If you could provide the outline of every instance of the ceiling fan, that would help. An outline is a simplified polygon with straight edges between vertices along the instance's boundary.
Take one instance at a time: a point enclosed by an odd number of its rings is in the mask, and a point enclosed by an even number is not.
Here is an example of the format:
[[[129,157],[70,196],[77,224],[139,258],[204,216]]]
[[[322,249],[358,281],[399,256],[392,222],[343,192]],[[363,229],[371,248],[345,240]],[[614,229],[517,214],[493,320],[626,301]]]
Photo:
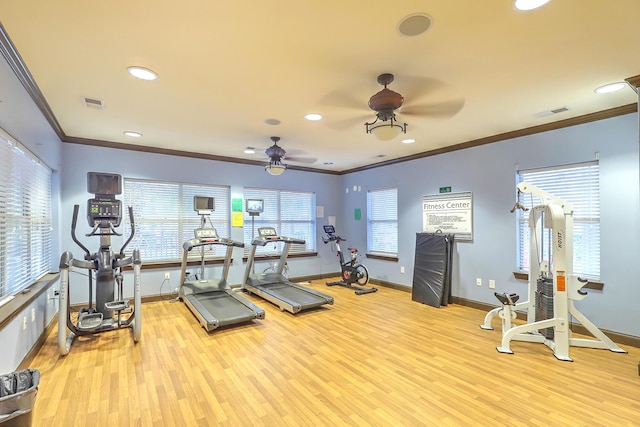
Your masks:
[[[404,97],[398,93],[387,88],[387,85],[394,81],[394,75],[389,73],[385,73],[378,76],[377,82],[385,87],[369,99],[369,108],[376,112],[376,119],[372,122],[364,122],[366,133],[373,133],[378,139],[385,140],[390,140],[402,133],[406,133],[407,127],[407,123],[399,124],[396,120],[395,111],[403,105],[404,101]]]
[[[362,123],[363,120],[374,123],[378,121],[385,122],[396,119],[396,114],[421,118],[449,118],[458,113],[464,105],[464,98],[459,97],[456,88],[437,79],[426,77],[405,75],[398,80],[398,84],[407,89],[407,97],[387,87],[396,80],[394,75],[388,72],[378,75],[377,80],[384,88],[370,97],[368,103],[368,107],[375,112],[375,117],[371,117],[370,113],[332,122],[327,122],[327,125],[338,130],[346,129]],[[345,92],[336,90],[326,95],[321,102],[327,105],[362,111],[363,103]],[[411,121],[411,129],[421,122]],[[433,100],[423,102],[428,97]]]
[[[388,89],[388,85],[394,81],[394,75],[390,73],[385,73],[378,76],[377,82],[385,87],[382,90],[370,97],[368,104],[369,108],[376,112],[377,119],[384,121],[390,120],[395,117],[395,110],[399,109],[404,104],[404,97],[400,94],[392,90]]]
[[[300,163],[315,163],[318,158],[289,155],[286,150],[277,144],[279,143],[281,137],[275,136],[269,137],[274,144],[265,150],[265,154],[270,158],[270,163],[264,167],[271,175],[278,175],[286,171],[287,165],[281,162],[284,160]]]

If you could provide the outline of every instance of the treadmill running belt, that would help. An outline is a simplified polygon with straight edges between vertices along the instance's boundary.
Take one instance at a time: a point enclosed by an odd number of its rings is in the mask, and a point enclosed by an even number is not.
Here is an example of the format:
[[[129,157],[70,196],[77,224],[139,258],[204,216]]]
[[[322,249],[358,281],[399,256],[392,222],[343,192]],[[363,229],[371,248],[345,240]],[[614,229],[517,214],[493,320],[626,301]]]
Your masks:
[[[256,313],[226,292],[217,291],[215,292],[203,293],[192,295],[186,295],[185,298],[203,317],[209,323],[217,324],[221,326],[229,325],[245,321],[249,321],[256,318]]]

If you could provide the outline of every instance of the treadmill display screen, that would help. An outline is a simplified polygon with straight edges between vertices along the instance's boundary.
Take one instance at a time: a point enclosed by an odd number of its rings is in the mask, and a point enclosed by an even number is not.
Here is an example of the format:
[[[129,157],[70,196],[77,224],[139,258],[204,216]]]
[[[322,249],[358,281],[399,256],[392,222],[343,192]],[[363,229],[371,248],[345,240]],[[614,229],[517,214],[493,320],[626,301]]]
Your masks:
[[[273,236],[277,236],[277,234],[275,228],[271,227],[263,227],[258,229],[259,235],[259,236],[264,237]]]

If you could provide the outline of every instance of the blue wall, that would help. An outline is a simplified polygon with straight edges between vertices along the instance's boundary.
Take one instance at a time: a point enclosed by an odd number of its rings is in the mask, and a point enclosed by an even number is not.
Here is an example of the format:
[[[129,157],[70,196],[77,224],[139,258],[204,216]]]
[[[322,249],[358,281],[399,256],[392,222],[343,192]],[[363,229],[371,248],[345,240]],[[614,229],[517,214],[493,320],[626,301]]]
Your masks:
[[[0,79],[3,89],[0,107],[0,127],[41,158],[53,171],[53,213],[54,233],[53,264],[57,267],[61,251],[81,252],[69,235],[73,204],[84,207],[89,196],[86,192],[86,171],[115,172],[131,178],[231,185],[231,197],[242,197],[244,186],[316,192],[316,204],[324,207],[324,217],[317,221],[317,257],[291,259],[289,263],[292,277],[337,272],[335,255],[319,238],[328,216],[336,216],[336,229],[364,253],[366,246],[366,202],[367,190],[398,187],[399,243],[398,262],[365,259],[372,277],[409,287],[412,283],[415,235],[422,227],[421,199],[423,195],[437,194],[440,186],[451,186],[453,192],[472,191],[474,204],[474,240],[456,244],[453,295],[495,305],[494,293],[486,285],[491,278],[496,281],[498,291],[526,293],[526,283],[514,279],[512,273],[516,268],[516,217],[508,212],[514,203],[515,174],[518,167],[526,169],[590,161],[599,153],[601,197],[601,279],[606,284],[603,291],[591,291],[587,298],[576,303],[577,307],[599,327],[640,337],[640,325],[636,307],[640,299],[640,262],[640,237],[638,117],[634,114],[364,171],[340,176],[289,170],[278,178],[265,173],[262,167],[71,144],[62,144],[5,62],[0,60]],[[45,292],[0,331],[0,342],[15,343],[0,354],[0,373],[14,370],[39,338],[55,314],[57,305]],[[159,295],[165,270],[143,270],[142,283],[143,295]],[[245,268],[238,250],[229,277],[231,283],[240,283]],[[165,293],[178,286],[179,271],[171,269],[171,281],[162,289]],[[22,330],[22,316],[30,317],[34,307],[37,315],[26,331]],[[74,291],[74,303],[86,299],[86,286],[81,286],[81,292]],[[232,238],[242,241],[242,230],[233,228]],[[358,221],[353,217],[355,208],[362,209],[362,219]],[[82,239],[89,248],[95,247],[96,241]],[[482,278],[484,286],[476,287],[476,278]],[[131,294],[131,279],[127,278],[129,288],[125,291]],[[114,239],[114,247],[122,243]],[[353,191],[354,184],[361,191]]]
[[[82,252],[69,236],[73,205],[79,203],[83,219],[86,200],[91,197],[86,191],[86,172],[91,171],[118,173],[124,177],[164,181],[225,185],[231,186],[231,198],[243,198],[243,187],[252,187],[315,192],[317,205],[324,207],[325,218],[329,215],[339,215],[342,201],[339,194],[341,176],[288,170],[282,176],[272,176],[266,173],[263,166],[236,164],[208,160],[71,144],[63,144],[62,201],[62,215],[63,229],[62,234],[63,250],[68,250],[78,257]],[[340,271],[329,246],[323,244],[320,239],[324,219],[317,219],[317,257],[291,258],[288,263],[291,276],[304,276]],[[180,268],[170,269],[143,269],[141,280],[143,296],[159,295],[165,272],[170,272],[170,283],[163,284],[162,295],[179,286]],[[235,249],[229,276],[229,284],[241,283],[246,264],[242,262],[242,250]],[[79,285],[80,289],[74,291],[72,302],[85,302],[88,295],[86,287]],[[97,249],[98,239],[82,237],[81,241],[92,251]],[[243,242],[243,228],[231,228],[231,238]],[[83,235],[90,230],[85,221],[79,221],[77,235]],[[132,296],[132,279],[125,277],[125,291]],[[220,274],[221,267],[214,267],[207,274],[209,278]],[[122,238],[112,238],[113,248],[120,249]]]
[[[54,266],[58,265],[60,254],[59,213],[60,189],[59,171],[61,160],[61,144],[58,138],[12,71],[4,60],[0,60],[0,127],[15,140],[19,142],[53,170],[52,183],[52,192],[53,204],[52,221],[54,226],[51,258]],[[38,340],[57,312],[57,300],[52,298],[53,289],[47,289],[25,307],[4,327],[0,331],[0,343],[5,344],[0,354],[0,374],[15,370]],[[26,316],[28,326],[23,330],[23,320]],[[35,319],[31,321],[33,309],[35,312]]]
[[[415,235],[422,227],[421,199],[423,195],[437,194],[440,186],[451,186],[453,192],[471,191],[473,195],[474,242],[456,242],[455,267],[452,287],[453,295],[494,305],[497,301],[487,285],[490,279],[496,280],[496,291],[526,294],[526,283],[512,278],[516,267],[516,219],[510,211],[515,202],[515,177],[517,168],[528,169],[590,161],[599,153],[601,204],[601,279],[605,284],[603,291],[591,291],[588,297],[576,303],[577,308],[599,327],[640,337],[640,326],[636,306],[640,298],[640,239],[638,120],[637,113],[543,133],[355,173],[344,176],[341,189],[344,199],[341,228],[348,229],[354,245],[366,248],[366,191],[396,186],[398,190],[399,243],[399,262],[366,259],[372,277],[408,286],[412,285]],[[355,221],[353,211],[356,207],[363,209],[363,220]],[[363,187],[361,192],[352,192],[354,184]],[[476,286],[476,277],[483,280],[483,287]],[[406,266],[405,274],[400,273],[400,266]]]

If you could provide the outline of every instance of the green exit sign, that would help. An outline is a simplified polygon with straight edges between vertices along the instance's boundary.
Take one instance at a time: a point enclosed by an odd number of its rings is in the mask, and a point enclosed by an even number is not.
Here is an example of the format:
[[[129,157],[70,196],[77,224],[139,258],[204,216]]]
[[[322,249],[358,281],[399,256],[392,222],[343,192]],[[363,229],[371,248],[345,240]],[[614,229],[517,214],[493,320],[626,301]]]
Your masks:
[[[451,187],[449,186],[447,187],[440,187],[439,189],[439,193],[450,193],[451,191]]]

